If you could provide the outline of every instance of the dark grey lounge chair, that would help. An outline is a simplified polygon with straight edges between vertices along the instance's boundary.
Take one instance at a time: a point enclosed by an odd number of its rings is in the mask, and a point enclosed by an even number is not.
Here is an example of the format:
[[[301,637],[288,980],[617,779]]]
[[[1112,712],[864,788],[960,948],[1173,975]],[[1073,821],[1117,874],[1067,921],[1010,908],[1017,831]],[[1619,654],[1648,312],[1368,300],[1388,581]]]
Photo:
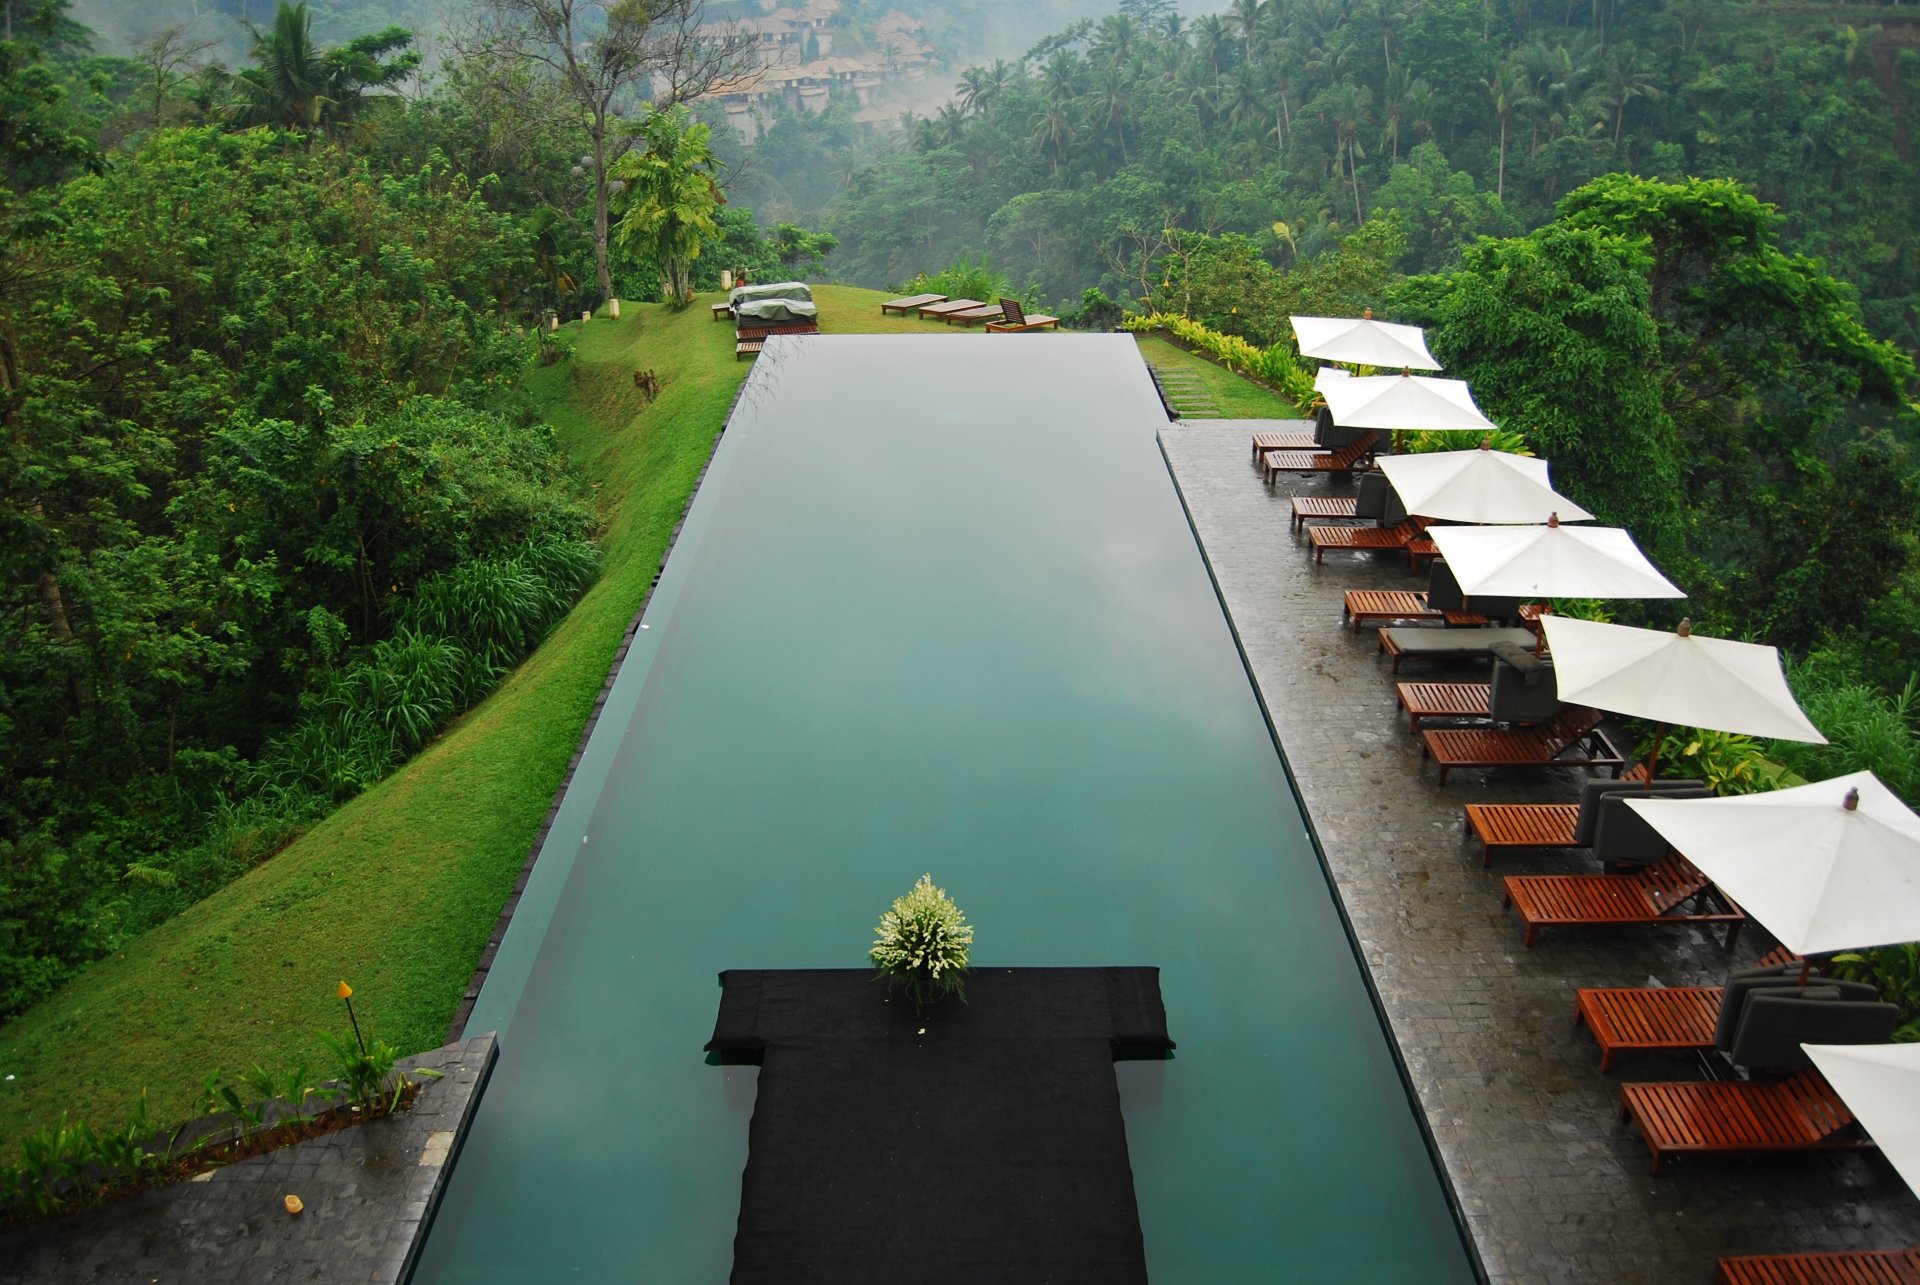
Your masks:
[[[1489,712],[1492,722],[1526,725],[1548,722],[1564,708],[1557,695],[1557,685],[1551,659],[1537,654],[1527,645],[1496,641],[1488,647],[1493,656],[1489,695]],[[1436,563],[1436,571],[1444,564]]]
[[[1807,987],[1800,984],[1801,966],[1798,962],[1752,968],[1731,974],[1725,986],[1714,1034],[1714,1047],[1735,1065],[1768,1072],[1788,1073],[1810,1068],[1811,1064],[1799,1047],[1801,1043],[1884,1043],[1899,1023],[1899,1006],[1880,1002],[1878,990],[1870,984],[1817,977]]]
[[[1525,629],[1500,627],[1429,629],[1412,627],[1383,627],[1379,632],[1379,650],[1392,656],[1392,672],[1398,672],[1401,660],[1411,657],[1430,659],[1471,659],[1490,655],[1491,644],[1503,641],[1530,648],[1535,642],[1534,636]]]

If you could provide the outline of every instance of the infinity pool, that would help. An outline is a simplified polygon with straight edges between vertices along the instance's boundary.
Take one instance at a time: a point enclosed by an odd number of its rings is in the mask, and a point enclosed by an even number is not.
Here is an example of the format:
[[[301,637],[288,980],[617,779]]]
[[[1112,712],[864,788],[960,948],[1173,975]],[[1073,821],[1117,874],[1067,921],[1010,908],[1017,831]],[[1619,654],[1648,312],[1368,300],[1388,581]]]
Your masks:
[[[722,969],[860,967],[879,912],[928,870],[974,922],[979,965],[1158,965],[1176,1058],[1118,1065],[1149,1269],[1156,1282],[1456,1282],[1475,1276],[1296,801],[1156,442],[1164,416],[1135,345],[1128,336],[871,336],[778,338],[758,361],[598,723],[468,1028],[500,1031],[502,1052],[413,1279],[428,1282],[583,1280],[721,1282],[728,1274],[756,1072],[705,1064]],[[937,1193],[901,1192],[902,1211]]]

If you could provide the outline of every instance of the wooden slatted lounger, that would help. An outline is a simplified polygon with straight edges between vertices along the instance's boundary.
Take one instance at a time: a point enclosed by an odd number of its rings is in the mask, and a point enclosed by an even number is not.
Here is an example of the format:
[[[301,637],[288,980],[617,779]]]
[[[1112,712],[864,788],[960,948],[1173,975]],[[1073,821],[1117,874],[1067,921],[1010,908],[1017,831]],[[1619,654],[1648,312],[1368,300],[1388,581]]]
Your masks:
[[[761,325],[745,326],[738,328],[736,336],[737,340],[746,341],[761,340],[776,334],[812,335],[820,333],[820,328],[817,322],[787,322]]]
[[[1568,707],[1550,722],[1535,727],[1432,729],[1421,732],[1423,755],[1434,759],[1439,768],[1439,784],[1444,786],[1451,769],[1458,767],[1492,768],[1535,766],[1573,766],[1610,769],[1616,777],[1627,761],[1600,729],[1601,713],[1588,707]]]
[[[987,319],[986,330],[990,333],[1008,333],[1049,328],[1058,329],[1061,320],[1057,317],[1043,314],[1027,314],[1019,301],[1002,297],[999,302],[1004,315],[1000,320]]]
[[[999,304],[981,304],[970,308],[943,312],[936,314],[949,325],[958,324],[967,326],[1000,319],[1004,314],[1004,310]]]
[[[765,348],[765,338],[760,339],[736,341],[736,361],[748,356],[756,356]]]
[[[1297,532],[1308,518],[1334,519],[1357,518],[1355,497],[1296,497],[1291,501],[1292,515],[1292,529]],[[1256,459],[1259,448],[1256,440]]]
[[[1323,563],[1324,555],[1328,550],[1351,551],[1389,551],[1403,549],[1424,532],[1429,520],[1422,517],[1411,517],[1396,525],[1385,527],[1309,525],[1305,527],[1316,564]]]
[[[1581,804],[1577,801],[1560,803],[1465,804],[1465,820],[1468,831],[1479,839],[1483,847],[1483,867],[1490,866],[1495,849],[1543,848],[1547,849],[1577,847],[1575,841]],[[1618,779],[1645,782],[1649,773],[1644,762],[1623,771]]]
[[[1470,627],[1490,625],[1490,617],[1466,612],[1445,612],[1428,609],[1426,591],[1353,589],[1343,595],[1343,624],[1358,630],[1365,623],[1377,623],[1396,620],[1407,621],[1441,622],[1451,627]]]
[[[1503,905],[1517,908],[1525,926],[1525,946],[1533,946],[1540,928],[1551,925],[1724,924],[1728,926],[1726,946],[1731,949],[1746,918],[1743,912],[1678,853],[1633,874],[1567,874],[1506,876]],[[1709,908],[1689,911],[1683,908],[1696,901]],[[1715,901],[1726,907],[1722,911],[1710,908]]]
[[[1726,988],[1720,986],[1696,987],[1582,988],[1576,992],[1575,1026],[1585,1025],[1592,1033],[1601,1051],[1600,1072],[1608,1072],[1615,1054],[1622,1051],[1703,1050],[1714,1047],[1716,1024]],[[1798,957],[1784,948],[1777,948],[1759,961],[1760,966],[1794,962]]]
[[[1873,1140],[1851,1130],[1855,1117],[1818,1072],[1806,1071],[1782,1081],[1690,1082],[1624,1084],[1619,1117],[1635,1121],[1652,1153],[1652,1173],[1659,1175],[1674,1155],[1690,1153],[1748,1154],[1793,1151],[1874,1149]]]
[[[1906,1250],[1846,1251],[1820,1253],[1727,1257],[1719,1260],[1719,1282],[1723,1285],[1920,1285],[1920,1247]]]
[[[949,297],[942,294],[920,294],[881,302],[879,306],[883,316],[892,313],[904,316],[907,312],[916,310],[928,305],[946,302]]]
[[[1378,448],[1378,436],[1371,434],[1333,452],[1314,450],[1270,450],[1259,455],[1264,479],[1270,485],[1276,482],[1280,473],[1289,472],[1304,474],[1319,473],[1345,474],[1369,468]]]
[[[1310,453],[1319,450],[1311,431],[1298,433],[1256,433],[1252,435],[1252,462],[1255,467],[1264,469],[1263,456],[1271,452],[1305,451]]]
[[[933,318],[937,319],[942,318],[949,312],[963,311],[970,308],[977,308],[983,306],[982,301],[971,299],[949,299],[942,302],[922,305],[915,309],[919,318],[924,319]]]
[[[731,317],[732,311],[730,304],[725,302],[711,304],[711,316],[713,320],[718,320],[724,317]]]
[[[1409,734],[1418,734],[1421,719],[1438,718],[1490,719],[1490,684],[1469,682],[1439,683],[1402,682],[1396,685],[1397,704],[1408,714],[1410,722]]]

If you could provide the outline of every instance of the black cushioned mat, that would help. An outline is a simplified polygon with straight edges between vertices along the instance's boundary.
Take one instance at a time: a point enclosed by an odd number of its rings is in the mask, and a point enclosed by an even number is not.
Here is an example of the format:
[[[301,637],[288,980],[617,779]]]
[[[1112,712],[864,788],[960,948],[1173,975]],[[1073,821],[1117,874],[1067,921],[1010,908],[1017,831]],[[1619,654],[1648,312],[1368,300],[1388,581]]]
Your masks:
[[[1144,1252],[1113,1062],[1118,1057],[1164,1057],[1171,1050],[1155,968],[974,970],[967,978],[967,1004],[948,998],[916,1017],[913,1004],[859,970],[727,971],[711,1050],[727,1062],[761,1065],[731,1278],[737,1284],[817,1282],[1146,1282]]]

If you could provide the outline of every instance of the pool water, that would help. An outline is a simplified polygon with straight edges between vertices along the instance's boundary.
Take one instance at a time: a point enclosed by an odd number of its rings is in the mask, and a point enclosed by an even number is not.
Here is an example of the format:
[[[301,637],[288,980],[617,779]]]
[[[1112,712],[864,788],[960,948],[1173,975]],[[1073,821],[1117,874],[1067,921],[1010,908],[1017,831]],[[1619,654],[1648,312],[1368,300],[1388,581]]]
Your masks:
[[[500,1031],[501,1054],[413,1279],[722,1281],[728,1273],[756,1071],[706,1064],[721,969],[862,967],[878,914],[928,871],[976,925],[975,963],[1012,966],[1157,965],[1176,1057],[1117,1066],[1149,1268],[1157,1282],[1471,1282],[1474,1272],[1284,769],[1156,442],[1165,416],[1130,337],[877,335],[777,338],[757,362],[609,698],[468,1027]],[[902,1215],[939,1193],[901,1192]]]

